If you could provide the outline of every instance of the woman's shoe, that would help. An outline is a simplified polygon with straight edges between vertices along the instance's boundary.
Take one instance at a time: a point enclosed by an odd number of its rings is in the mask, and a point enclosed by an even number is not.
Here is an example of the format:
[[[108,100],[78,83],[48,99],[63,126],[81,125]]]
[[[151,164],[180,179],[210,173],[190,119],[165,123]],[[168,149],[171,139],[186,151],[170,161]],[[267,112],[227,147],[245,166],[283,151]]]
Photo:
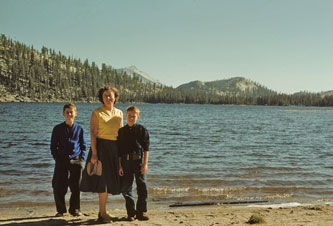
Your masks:
[[[102,222],[103,223],[110,223],[112,222],[112,218],[110,214],[107,212],[105,213],[99,213],[98,216],[98,221]]]

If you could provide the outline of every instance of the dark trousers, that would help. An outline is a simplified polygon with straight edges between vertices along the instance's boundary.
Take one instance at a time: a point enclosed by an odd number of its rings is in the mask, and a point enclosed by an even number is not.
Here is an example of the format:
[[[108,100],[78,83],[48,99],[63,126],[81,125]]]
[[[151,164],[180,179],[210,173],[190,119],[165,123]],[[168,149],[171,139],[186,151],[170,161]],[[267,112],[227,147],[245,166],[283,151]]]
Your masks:
[[[74,158],[76,159],[71,160],[58,158],[56,160],[53,178],[52,183],[53,190],[56,207],[58,213],[65,213],[67,212],[66,208],[65,197],[69,186],[71,193],[69,205],[69,212],[73,212],[77,209],[80,210],[80,193],[79,186],[81,181],[82,173],[82,163],[79,159],[79,157]]]
[[[122,159],[122,166],[125,174],[121,178],[121,191],[125,199],[126,203],[126,207],[128,216],[134,216],[135,214],[139,214],[147,212],[147,199],[148,195],[147,186],[145,180],[145,175],[140,172],[141,170],[142,160],[130,160]],[[136,210],[135,207],[135,203],[133,193],[133,187],[134,177],[136,182],[138,199],[137,198]]]

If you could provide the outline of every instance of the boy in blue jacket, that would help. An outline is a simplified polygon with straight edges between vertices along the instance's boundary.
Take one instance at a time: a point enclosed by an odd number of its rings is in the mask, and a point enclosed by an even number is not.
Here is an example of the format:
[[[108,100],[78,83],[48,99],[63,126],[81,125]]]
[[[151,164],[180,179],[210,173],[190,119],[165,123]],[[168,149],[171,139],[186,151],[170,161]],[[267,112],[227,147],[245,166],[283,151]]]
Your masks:
[[[74,122],[74,120],[77,115],[76,107],[73,103],[64,104],[63,111],[63,115],[65,118],[65,122],[59,124],[54,127],[52,133],[50,150],[51,148],[51,153],[55,161],[55,166],[52,184],[54,196],[57,212],[56,216],[59,217],[64,215],[67,211],[66,209],[65,196],[69,187],[70,187],[71,193],[69,205],[69,213],[74,216],[80,216],[80,192],[79,187],[82,175],[83,163],[86,156],[86,141],[84,131],[81,125]]]

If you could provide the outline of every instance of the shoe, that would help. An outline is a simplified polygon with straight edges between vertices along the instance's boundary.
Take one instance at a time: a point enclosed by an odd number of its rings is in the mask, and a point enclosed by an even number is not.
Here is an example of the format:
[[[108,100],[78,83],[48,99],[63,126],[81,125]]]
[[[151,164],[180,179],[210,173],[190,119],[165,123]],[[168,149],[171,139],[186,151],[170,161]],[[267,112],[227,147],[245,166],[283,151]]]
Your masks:
[[[75,217],[82,216],[82,214],[79,209],[75,209],[74,211],[70,210],[69,211],[70,214]]]
[[[64,213],[57,212],[59,213],[56,213],[55,217],[63,217],[64,215]]]
[[[140,221],[145,221],[149,220],[149,217],[143,213],[139,213],[136,215],[136,219],[138,219]]]
[[[127,216],[126,220],[129,221],[135,221],[135,220],[134,216]]]
[[[98,216],[98,221],[102,222],[103,223],[110,223],[112,222],[112,218],[110,214],[107,212],[105,213],[99,213]]]

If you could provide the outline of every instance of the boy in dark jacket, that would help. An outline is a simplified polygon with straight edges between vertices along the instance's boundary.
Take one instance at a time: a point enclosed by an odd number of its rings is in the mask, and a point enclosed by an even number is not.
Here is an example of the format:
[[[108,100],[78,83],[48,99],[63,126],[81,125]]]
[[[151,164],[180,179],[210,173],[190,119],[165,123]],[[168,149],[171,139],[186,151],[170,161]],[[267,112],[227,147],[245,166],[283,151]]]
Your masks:
[[[147,204],[148,192],[145,178],[145,174],[148,170],[149,142],[149,135],[147,129],[143,126],[135,122],[140,118],[140,111],[138,107],[134,106],[127,107],[126,115],[127,125],[119,129],[117,142],[119,154],[119,174],[121,177],[121,190],[126,202],[127,215],[127,220],[132,221],[136,219],[141,220],[149,220],[148,216],[144,214],[147,210]],[[134,177],[137,185],[138,200],[137,200],[136,209],[132,190],[134,179]]]
[[[57,212],[56,216],[63,216],[66,211],[65,196],[69,186],[71,191],[71,195],[69,205],[69,213],[74,216],[80,216],[80,193],[79,186],[82,175],[83,163],[86,156],[86,142],[83,127],[73,121],[77,115],[76,107],[73,103],[64,104],[63,111],[63,115],[66,121],[55,126],[52,132],[51,143],[50,150],[51,148],[51,153],[55,161],[55,166],[52,184],[54,196]]]

